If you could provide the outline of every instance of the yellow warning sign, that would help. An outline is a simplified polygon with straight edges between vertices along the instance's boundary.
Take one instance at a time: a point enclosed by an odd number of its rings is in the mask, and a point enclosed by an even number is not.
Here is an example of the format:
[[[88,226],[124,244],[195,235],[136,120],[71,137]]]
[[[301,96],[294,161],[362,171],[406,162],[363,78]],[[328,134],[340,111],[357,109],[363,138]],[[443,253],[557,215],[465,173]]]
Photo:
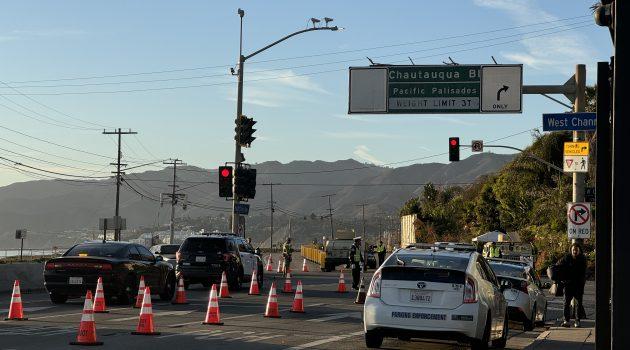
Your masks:
[[[589,154],[589,142],[565,142],[564,145],[564,150],[563,154],[566,156],[588,156]]]

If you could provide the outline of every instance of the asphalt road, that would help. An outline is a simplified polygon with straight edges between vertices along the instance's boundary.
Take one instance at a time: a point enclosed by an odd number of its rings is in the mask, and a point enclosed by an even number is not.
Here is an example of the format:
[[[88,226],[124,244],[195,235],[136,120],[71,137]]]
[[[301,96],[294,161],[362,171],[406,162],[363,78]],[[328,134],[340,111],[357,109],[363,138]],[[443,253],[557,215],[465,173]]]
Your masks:
[[[215,349],[332,349],[336,350],[365,348],[361,321],[362,305],[354,304],[355,293],[336,294],[338,272],[322,273],[311,264],[311,273],[294,272],[293,285],[299,279],[303,283],[306,314],[289,313],[294,295],[280,293],[282,281],[275,272],[266,274],[264,288],[259,296],[247,296],[247,288],[232,294],[232,299],[219,299],[222,320],[225,324],[221,326],[210,326],[200,324],[204,320],[208,299],[208,290],[199,285],[194,285],[187,291],[188,305],[172,305],[153,298],[154,323],[157,331],[162,335],[152,336],[131,335],[137,326],[139,309],[108,305],[109,313],[95,315],[98,340],[104,342],[103,349],[192,349],[211,347]],[[0,321],[0,349],[80,349],[85,347],[67,345],[76,339],[83,303],[81,299],[72,300],[64,305],[52,305],[45,291],[22,295],[27,321]],[[424,341],[416,340],[405,342],[394,339],[386,339],[382,348],[392,349],[466,349],[466,346],[446,342]],[[531,332],[521,332],[519,324],[514,324],[511,330],[507,348],[521,349],[533,341],[545,328],[538,328]],[[279,283],[278,296],[281,318],[273,319],[263,318],[270,281],[275,278]],[[6,315],[10,300],[10,294],[0,294],[0,314]],[[557,303],[550,306],[548,319],[555,319],[559,314]],[[346,273],[346,283],[350,288],[350,276]]]

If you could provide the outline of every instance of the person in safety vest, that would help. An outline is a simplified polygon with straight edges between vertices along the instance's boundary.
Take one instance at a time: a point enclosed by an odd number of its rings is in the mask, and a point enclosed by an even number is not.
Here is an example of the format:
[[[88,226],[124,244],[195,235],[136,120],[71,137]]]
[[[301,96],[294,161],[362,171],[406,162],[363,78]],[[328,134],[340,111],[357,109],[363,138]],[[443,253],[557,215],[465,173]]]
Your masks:
[[[378,245],[376,247],[376,252],[378,256],[378,266],[382,265],[385,259],[386,250],[385,246],[382,241],[379,241]]]
[[[286,272],[289,271],[292,258],[293,249],[291,243],[291,239],[292,238],[288,237],[283,245],[282,252],[283,257],[285,266],[283,275],[286,275]]]
[[[486,252],[486,257],[491,258],[498,258],[502,257],[502,253],[499,247],[497,245],[496,247],[496,242],[491,242]]]
[[[364,261],[363,256],[361,252],[361,237],[355,237],[354,242],[350,249],[349,258],[350,265],[352,272],[352,289],[359,290],[360,276]]]

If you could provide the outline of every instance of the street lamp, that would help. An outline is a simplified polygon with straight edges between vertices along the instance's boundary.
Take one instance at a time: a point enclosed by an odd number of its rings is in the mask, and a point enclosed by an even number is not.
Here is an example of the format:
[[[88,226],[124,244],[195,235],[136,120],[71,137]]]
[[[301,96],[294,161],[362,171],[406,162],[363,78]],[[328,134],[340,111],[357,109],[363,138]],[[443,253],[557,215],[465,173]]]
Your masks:
[[[336,26],[329,27],[328,23],[334,20],[328,17],[324,18],[326,26],[315,27],[317,23],[322,21],[314,17],[309,20],[313,23],[313,27],[297,31],[287,35],[279,39],[248,55],[243,55],[243,18],[245,14],[244,10],[239,8],[237,12],[240,18],[240,32],[239,59],[236,74],[238,76],[237,99],[237,104],[236,119],[238,120],[242,114],[243,94],[243,85],[244,67],[245,61],[270,48],[294,36],[311,31],[324,30],[336,31],[340,28]],[[239,231],[238,223],[240,214],[235,213],[235,208],[239,202],[238,193],[233,193],[232,228],[232,232],[238,235]],[[241,146],[239,140],[235,141],[235,168],[238,168],[244,160],[241,150]]]

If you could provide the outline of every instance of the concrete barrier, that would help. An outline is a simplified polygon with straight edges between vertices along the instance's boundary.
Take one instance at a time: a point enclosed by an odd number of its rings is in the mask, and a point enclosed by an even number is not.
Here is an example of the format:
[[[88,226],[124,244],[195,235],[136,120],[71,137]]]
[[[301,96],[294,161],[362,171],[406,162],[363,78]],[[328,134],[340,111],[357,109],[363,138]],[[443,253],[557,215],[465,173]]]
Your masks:
[[[43,273],[44,265],[43,263],[36,263],[22,263],[0,264],[0,292],[11,292],[13,287],[14,280],[20,280],[20,288],[22,292],[44,289]]]

